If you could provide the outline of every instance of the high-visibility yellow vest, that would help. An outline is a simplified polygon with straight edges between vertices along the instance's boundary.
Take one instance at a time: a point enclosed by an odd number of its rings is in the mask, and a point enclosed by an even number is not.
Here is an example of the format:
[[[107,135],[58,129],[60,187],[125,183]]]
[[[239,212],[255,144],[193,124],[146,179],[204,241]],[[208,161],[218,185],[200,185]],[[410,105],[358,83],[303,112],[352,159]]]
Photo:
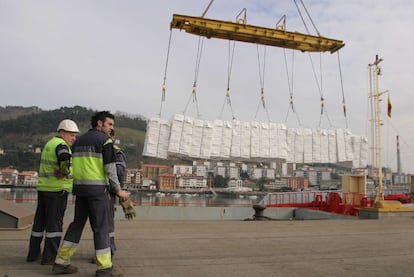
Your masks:
[[[95,146],[91,145],[85,146],[77,146],[73,155],[73,165],[74,185],[99,185],[108,186],[108,178],[105,172],[104,167],[104,163],[102,153],[95,151]],[[104,145],[113,142],[109,137],[103,144]],[[81,136],[80,140],[83,139]]]
[[[37,190],[42,191],[48,191],[53,192],[65,190],[65,191],[72,192],[73,181],[71,177],[71,174],[67,177],[59,179],[55,176],[55,171],[59,169],[58,157],[56,155],[56,148],[60,145],[66,145],[70,154],[71,154],[71,149],[69,145],[62,138],[58,137],[54,137],[46,143],[42,152],[39,170],[39,177],[37,186]]]

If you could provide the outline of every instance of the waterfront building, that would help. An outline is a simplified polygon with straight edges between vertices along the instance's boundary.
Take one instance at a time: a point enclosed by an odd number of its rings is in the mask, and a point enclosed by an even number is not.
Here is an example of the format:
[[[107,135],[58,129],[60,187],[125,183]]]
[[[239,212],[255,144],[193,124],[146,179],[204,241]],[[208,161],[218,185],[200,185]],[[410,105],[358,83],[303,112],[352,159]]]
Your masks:
[[[203,178],[204,177],[192,176],[186,176],[182,175],[177,177],[177,183],[176,187],[179,189],[203,189],[208,187],[207,184],[207,179]]]
[[[176,188],[176,176],[173,174],[167,173],[163,173],[165,174],[160,174],[158,178],[158,186],[159,190],[175,190]]]
[[[230,179],[227,184],[229,188],[239,188],[243,187],[243,181],[240,179]]]
[[[318,182],[318,172],[312,169],[307,170],[309,171],[304,171],[304,177],[307,177],[311,186],[315,186],[320,184],[320,182]]]
[[[263,177],[268,178],[266,179],[271,179],[271,180],[275,179],[275,174],[276,170],[273,168],[264,168],[263,171]]]
[[[38,179],[38,172],[36,171],[23,171],[19,173],[18,172],[18,176],[17,185],[28,186],[32,187],[36,187]]]
[[[142,173],[140,169],[132,168],[128,168],[126,169],[125,180],[125,185],[127,189],[137,189],[142,187],[142,182],[143,178]]]
[[[173,174],[177,175],[175,176],[182,175],[192,175],[193,173],[193,166],[191,165],[174,165],[173,168]]]
[[[207,178],[208,176],[208,165],[202,164],[198,165],[194,165],[194,174],[195,176]]]
[[[259,179],[263,177],[263,172],[262,168],[255,167],[251,168],[250,172],[250,178],[253,179]]]
[[[0,170],[2,177],[2,183],[8,185],[16,185],[18,180],[18,170],[10,168],[2,168]]]
[[[220,175],[224,177],[226,177],[226,167],[220,163],[222,165],[219,165],[219,162],[215,168],[215,175]]]
[[[282,178],[278,179],[275,179],[274,181],[264,184],[264,188],[267,190],[278,190],[289,187],[288,186],[288,178]]]
[[[232,167],[231,163],[228,169],[228,176],[225,176],[231,179],[240,179],[240,168],[236,166],[235,165],[234,163]]]
[[[307,178],[303,177],[283,177],[280,179],[286,179],[287,181],[287,187],[288,187],[294,190],[303,190],[308,189],[309,185],[309,182]]]
[[[143,179],[152,180],[156,180],[160,174],[168,173],[172,173],[172,169],[171,167],[167,165],[151,164],[145,164],[141,162],[141,170]]]

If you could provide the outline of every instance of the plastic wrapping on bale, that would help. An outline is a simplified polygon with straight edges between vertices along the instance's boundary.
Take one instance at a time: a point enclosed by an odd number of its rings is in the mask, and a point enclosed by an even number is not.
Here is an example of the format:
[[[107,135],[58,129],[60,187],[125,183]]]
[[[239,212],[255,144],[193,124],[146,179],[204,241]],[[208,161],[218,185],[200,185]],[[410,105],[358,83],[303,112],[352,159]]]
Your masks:
[[[143,155],[166,159],[170,157],[219,160],[248,161],[259,161],[257,162],[280,160],[290,163],[334,163],[346,161],[352,161],[355,167],[363,167],[367,164],[368,150],[368,140],[364,137],[352,134],[349,129],[330,129],[288,128],[283,124],[256,121],[246,122],[236,120],[230,121],[218,120],[210,121],[197,119],[182,115],[175,115],[171,121],[163,120],[159,118],[151,118],[148,122],[145,139]]]

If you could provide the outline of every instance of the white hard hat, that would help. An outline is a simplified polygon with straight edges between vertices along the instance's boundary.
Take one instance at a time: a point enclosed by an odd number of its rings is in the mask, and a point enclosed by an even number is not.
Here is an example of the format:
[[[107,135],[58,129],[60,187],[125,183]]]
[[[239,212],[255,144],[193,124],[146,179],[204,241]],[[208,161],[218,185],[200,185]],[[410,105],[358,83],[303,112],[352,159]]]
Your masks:
[[[63,130],[69,132],[78,133],[80,132],[76,123],[73,121],[69,119],[63,119],[59,124],[57,128],[57,131]]]

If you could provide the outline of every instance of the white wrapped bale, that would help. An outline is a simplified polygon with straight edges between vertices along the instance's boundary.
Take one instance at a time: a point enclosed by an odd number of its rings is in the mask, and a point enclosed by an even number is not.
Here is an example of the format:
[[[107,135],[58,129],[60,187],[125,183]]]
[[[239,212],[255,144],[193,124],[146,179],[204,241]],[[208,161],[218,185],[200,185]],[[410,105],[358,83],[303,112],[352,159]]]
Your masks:
[[[335,130],[328,130],[328,139],[329,145],[328,143],[329,149],[329,158],[328,162],[331,163],[336,163],[337,161],[337,143],[336,134]]]
[[[312,163],[313,161],[313,147],[312,143],[313,143],[312,133],[312,129],[304,129],[302,130],[303,134],[303,162],[306,163]]]
[[[185,116],[187,117],[184,118],[182,132],[179,151],[180,155],[187,157],[190,156],[191,146],[192,146],[193,130],[193,118]]]
[[[337,152],[337,160],[338,162],[342,162],[346,161],[346,149],[344,129],[336,129],[336,134]]]
[[[151,118],[147,121],[147,125],[143,151],[142,155],[144,156],[157,157],[157,152],[160,129],[160,118]]]
[[[329,142],[328,131],[326,130],[321,130],[320,137],[320,162],[323,163],[328,163],[329,161]]]
[[[360,159],[360,167],[363,168],[367,167],[368,162],[369,148],[368,138],[364,136],[361,137],[361,142]]]
[[[351,141],[352,139],[353,159],[353,168],[364,168],[367,166],[368,150],[368,141],[366,137],[356,135],[352,135]]]
[[[218,158],[222,157],[221,156],[221,147],[223,130],[224,124],[222,120],[214,120],[213,126],[213,130],[211,142],[211,157]]]
[[[179,114],[175,114],[173,118],[171,125],[170,141],[169,143],[168,150],[168,154],[175,155],[179,155],[180,151],[180,146],[183,127],[184,121],[184,115]]]
[[[251,147],[250,154],[252,159],[260,158],[260,123],[256,121],[252,121],[251,124],[251,131],[250,135],[251,143]]]
[[[269,123],[269,139],[270,143],[269,148],[269,158],[270,158],[274,159],[279,158],[280,146],[279,137],[278,130],[279,132],[278,125],[275,123]]]
[[[232,138],[232,134],[233,132],[232,127],[232,123],[228,121],[225,121],[223,125],[223,127],[222,132],[223,130],[220,151],[220,156],[223,158],[230,158],[230,154]]]
[[[313,129],[312,132],[312,157],[313,163],[321,163],[321,142],[322,130],[318,129]]]
[[[302,129],[296,129],[295,143],[295,147],[294,159],[295,163],[303,163],[304,161],[304,130]]]
[[[195,119],[193,123],[192,138],[190,151],[189,156],[193,158],[198,158],[200,157],[200,153],[202,138],[203,135],[204,121],[199,119]]]
[[[241,147],[240,152],[242,160],[243,159],[250,159],[251,157],[251,126],[250,122],[242,122],[241,127],[241,142],[240,140]]]
[[[286,139],[287,143],[287,155],[286,162],[290,163],[294,163],[295,161],[295,145],[296,133],[296,129],[292,128],[288,128],[286,133],[287,133]]]
[[[352,134],[350,130],[349,129],[345,129],[344,132],[345,150],[345,157],[346,161],[353,161],[354,158],[353,157],[352,138]]]
[[[260,126],[260,137],[259,154],[260,158],[262,158],[266,159],[270,157],[270,136],[269,123],[262,123],[258,126]]]
[[[241,149],[242,129],[242,123],[238,120],[233,120],[232,125],[232,137],[230,153],[230,157],[236,159],[240,159],[241,157]]]
[[[170,134],[171,126],[170,122],[166,120],[161,120],[160,123],[160,128],[158,144],[157,155],[158,158],[167,159],[168,157],[168,150]]]
[[[211,156],[212,141],[213,133],[213,123],[210,121],[204,121],[203,132],[203,136],[202,134],[200,153],[200,158],[205,159],[209,159]]]
[[[352,166],[355,168],[360,168],[360,161],[361,141],[361,137],[356,135],[354,135],[351,137],[353,153],[353,157]]]
[[[287,127],[283,124],[278,124],[278,157],[282,159],[287,159],[288,154],[287,137]]]

